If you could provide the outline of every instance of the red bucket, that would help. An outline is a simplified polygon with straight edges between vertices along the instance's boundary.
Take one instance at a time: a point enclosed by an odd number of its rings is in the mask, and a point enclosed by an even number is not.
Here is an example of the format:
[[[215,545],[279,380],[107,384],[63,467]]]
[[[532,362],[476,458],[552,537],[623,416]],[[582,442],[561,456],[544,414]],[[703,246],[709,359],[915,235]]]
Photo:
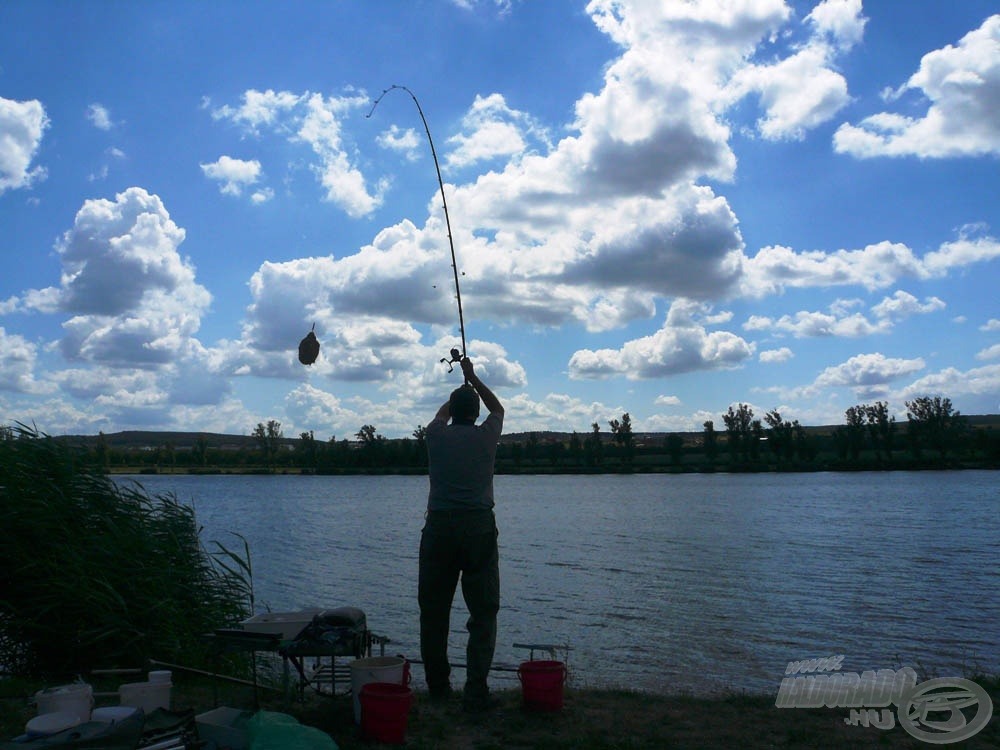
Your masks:
[[[367,739],[386,744],[404,744],[409,712],[413,698],[411,689],[401,684],[372,682],[364,685],[360,692],[362,734]]]
[[[522,662],[518,670],[518,676],[522,686],[524,708],[530,710],[555,712],[563,708],[563,688],[566,681],[567,672],[565,664],[559,661],[533,660]]]

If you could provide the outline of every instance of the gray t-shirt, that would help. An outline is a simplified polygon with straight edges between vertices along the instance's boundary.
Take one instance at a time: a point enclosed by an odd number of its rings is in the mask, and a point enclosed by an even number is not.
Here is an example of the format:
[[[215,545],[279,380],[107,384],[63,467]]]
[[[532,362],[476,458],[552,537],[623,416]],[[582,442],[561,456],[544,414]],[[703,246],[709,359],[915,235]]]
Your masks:
[[[495,456],[502,429],[502,415],[490,413],[481,425],[461,424],[448,424],[445,420],[435,419],[427,426],[426,437],[429,462],[430,487],[427,510],[488,509],[494,507],[493,476]]]

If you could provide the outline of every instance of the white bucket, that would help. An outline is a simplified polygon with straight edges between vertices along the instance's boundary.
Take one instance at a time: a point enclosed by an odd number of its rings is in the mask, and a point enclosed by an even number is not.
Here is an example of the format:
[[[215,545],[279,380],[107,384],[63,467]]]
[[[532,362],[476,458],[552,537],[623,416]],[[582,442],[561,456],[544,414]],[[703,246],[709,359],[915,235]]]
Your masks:
[[[355,660],[349,664],[351,673],[354,714],[356,724],[361,724],[361,709],[360,696],[363,686],[369,683],[391,683],[403,685],[409,684],[410,679],[409,662],[402,657],[370,657]]]
[[[170,670],[156,670],[148,672],[148,681],[151,683],[171,683],[172,673]]]
[[[89,684],[81,683],[72,684],[45,689],[36,693],[35,698],[39,715],[61,712],[71,713],[77,716],[81,722],[89,721],[93,705],[93,690]]]
[[[144,682],[142,683],[127,683],[119,686],[120,705],[140,708],[147,714],[159,708],[170,710],[171,690],[172,684],[168,682]]]

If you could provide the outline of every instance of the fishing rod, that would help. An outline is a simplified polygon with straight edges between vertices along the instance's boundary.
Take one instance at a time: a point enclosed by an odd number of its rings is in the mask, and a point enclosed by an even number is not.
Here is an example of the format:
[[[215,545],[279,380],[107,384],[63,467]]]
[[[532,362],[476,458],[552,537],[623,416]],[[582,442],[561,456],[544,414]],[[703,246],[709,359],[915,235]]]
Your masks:
[[[450,350],[450,359],[442,358],[440,362],[448,364],[450,373],[453,369],[453,364],[460,361],[466,357],[466,340],[458,270],[452,232],[443,182],[436,152],[427,121],[418,100],[411,90],[405,86],[394,84],[383,91],[375,101],[366,118],[370,118],[381,101],[388,93],[394,90],[401,90],[406,92],[414,102],[423,124],[430,148],[436,171],[447,229],[447,234],[451,255],[462,343],[461,354],[456,347]]]

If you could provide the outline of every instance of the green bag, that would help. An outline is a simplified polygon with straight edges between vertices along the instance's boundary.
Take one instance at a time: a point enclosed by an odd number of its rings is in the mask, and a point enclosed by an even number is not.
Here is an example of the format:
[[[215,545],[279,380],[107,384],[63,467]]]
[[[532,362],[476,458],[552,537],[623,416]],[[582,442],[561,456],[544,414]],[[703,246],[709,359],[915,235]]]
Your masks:
[[[300,724],[293,716],[277,712],[258,711],[247,721],[248,750],[338,750],[338,746],[330,736],[317,728]]]

